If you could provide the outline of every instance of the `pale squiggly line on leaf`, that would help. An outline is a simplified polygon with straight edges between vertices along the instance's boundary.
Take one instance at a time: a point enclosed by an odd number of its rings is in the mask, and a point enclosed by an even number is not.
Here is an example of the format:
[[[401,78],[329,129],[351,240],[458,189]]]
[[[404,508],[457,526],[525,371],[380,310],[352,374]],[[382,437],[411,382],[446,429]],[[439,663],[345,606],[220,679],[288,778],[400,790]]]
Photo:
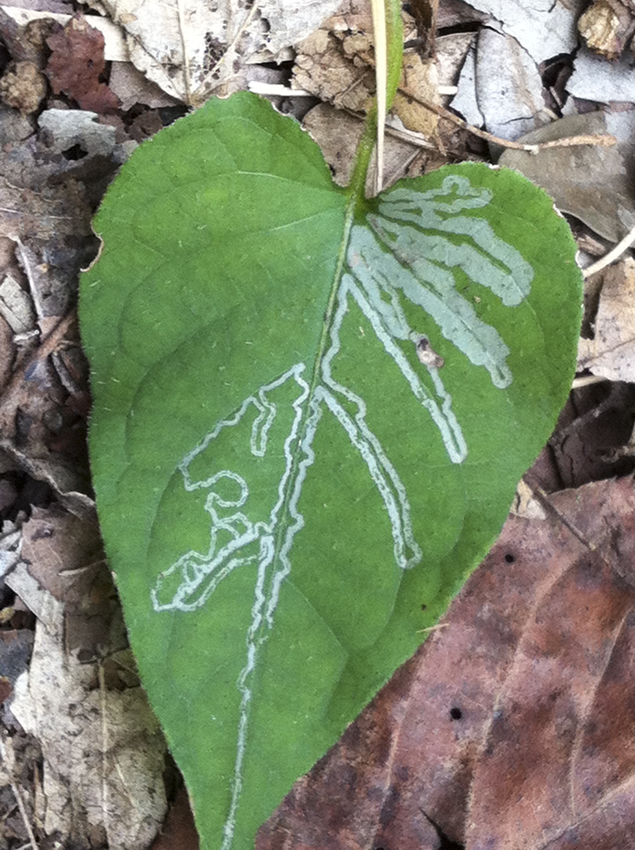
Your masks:
[[[329,334],[330,343],[319,367],[320,380],[312,393],[303,375],[305,364],[299,363],[243,401],[235,414],[222,421],[178,464],[186,491],[209,490],[204,507],[211,519],[209,551],[188,551],[159,576],[151,594],[155,611],[200,609],[226,577],[239,567],[258,565],[249,626],[246,636],[247,658],[236,683],[241,696],[232,792],[221,850],[231,849],[242,785],[242,772],[252,695],[250,683],[260,649],[273,625],[282,583],[291,571],[290,555],[294,538],[306,522],[298,507],[306,475],[314,460],[312,445],[324,408],[331,412],[361,456],[384,503],[391,523],[395,563],[404,570],[422,561],[421,549],[414,537],[407,491],[388,455],[367,422],[367,404],[361,396],[334,378],[333,367],[341,348],[340,330],[352,303],[358,306],[388,355],[394,361],[418,402],[429,412],[452,463],[462,463],[469,450],[437,366],[424,364],[431,387],[426,385],[402,349],[403,342],[418,344],[425,337],[409,324],[402,298],[421,308],[437,323],[443,335],[477,365],[486,367],[495,386],[503,388],[513,380],[506,359],[510,351],[496,330],[481,320],[470,303],[457,291],[453,268],[458,267],[476,283],[491,289],[507,307],[519,304],[528,293],[534,273],[518,252],[497,236],[486,220],[456,214],[488,205],[492,196],[490,190],[473,188],[465,177],[449,176],[440,188],[424,193],[396,189],[379,204],[380,214],[368,216],[371,229],[353,226],[347,257],[350,271],[342,276]],[[277,499],[267,519],[254,522],[248,514],[249,483],[233,470],[221,470],[201,480],[191,478],[190,465],[227,428],[238,426],[252,406],[258,411],[252,425],[249,445],[252,457],[265,457],[278,408],[269,396],[291,379],[298,385],[291,429],[284,442],[285,468],[277,487]],[[234,498],[218,493],[220,482],[232,482],[238,489]],[[286,529],[277,527],[286,509]],[[468,241],[456,244],[456,236],[467,237]],[[219,545],[221,534],[230,541]],[[357,409],[352,416],[346,406]]]

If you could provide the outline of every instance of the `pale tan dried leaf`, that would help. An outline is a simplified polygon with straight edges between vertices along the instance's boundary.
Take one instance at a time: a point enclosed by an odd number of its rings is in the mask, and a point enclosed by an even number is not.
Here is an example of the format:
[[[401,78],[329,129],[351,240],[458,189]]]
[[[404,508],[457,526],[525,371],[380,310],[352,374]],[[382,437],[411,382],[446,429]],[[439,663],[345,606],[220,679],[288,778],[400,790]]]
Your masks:
[[[293,0],[262,0],[254,4],[225,0],[215,3],[202,3],[197,0],[155,0],[141,3],[136,0],[96,0],[124,31],[131,61],[146,76],[170,96],[194,105],[200,105],[214,92],[228,93],[234,90],[233,79],[238,68],[258,52],[267,51],[271,59],[309,34],[339,5],[339,0],[314,0],[298,3]]]

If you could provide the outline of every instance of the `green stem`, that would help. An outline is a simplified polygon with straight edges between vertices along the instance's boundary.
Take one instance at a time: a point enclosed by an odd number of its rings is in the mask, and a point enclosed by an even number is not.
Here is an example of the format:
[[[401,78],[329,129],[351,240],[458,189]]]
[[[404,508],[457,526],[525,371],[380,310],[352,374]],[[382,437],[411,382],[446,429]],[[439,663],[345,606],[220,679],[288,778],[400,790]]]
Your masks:
[[[365,190],[366,178],[376,139],[377,115],[376,103],[368,113],[364,129],[356,150],[353,170],[348,189],[349,195],[357,197],[356,213],[360,214],[363,210],[365,199]]]
[[[387,108],[389,109],[396,93],[400,78],[403,52],[403,31],[401,15],[401,0],[386,0],[385,6],[387,41],[388,70],[387,89]],[[376,138],[378,116],[376,98],[366,118],[364,129],[356,150],[354,166],[348,189],[349,195],[357,197],[356,213],[361,213],[365,203],[365,190],[366,178]]]

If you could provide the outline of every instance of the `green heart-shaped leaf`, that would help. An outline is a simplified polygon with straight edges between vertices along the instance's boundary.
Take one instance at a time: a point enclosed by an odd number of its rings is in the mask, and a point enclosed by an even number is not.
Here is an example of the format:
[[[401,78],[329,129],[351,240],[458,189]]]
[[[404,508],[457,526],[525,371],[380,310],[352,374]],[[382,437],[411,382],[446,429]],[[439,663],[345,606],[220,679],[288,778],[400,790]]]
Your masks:
[[[105,241],[100,261],[83,277],[80,308],[83,338],[91,361],[95,404],[89,441],[102,530],[144,683],[192,795],[203,848],[248,848],[258,827],[292,784],[332,743],[398,665],[411,654],[498,533],[520,477],[546,441],[571,383],[580,318],[581,286],[573,239],[546,195],[517,173],[469,163],[403,183],[368,202],[334,186],[317,146],[292,122],[252,95],[211,102],[139,148],[108,193],[95,225]]]

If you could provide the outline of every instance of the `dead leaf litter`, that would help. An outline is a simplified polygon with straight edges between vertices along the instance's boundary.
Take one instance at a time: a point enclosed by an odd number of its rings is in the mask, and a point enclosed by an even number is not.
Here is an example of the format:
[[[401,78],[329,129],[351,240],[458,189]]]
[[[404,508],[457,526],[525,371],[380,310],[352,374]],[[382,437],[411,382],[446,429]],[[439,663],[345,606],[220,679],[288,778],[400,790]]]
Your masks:
[[[280,109],[297,117],[320,144],[338,182],[345,183],[375,84],[370,5],[364,0],[300,4],[279,0],[139,4],[133,0],[91,0],[82,15],[66,0],[6,0],[0,6],[0,736],[0,850],[27,846],[144,849],[152,845],[172,800],[170,828],[155,846],[194,850],[196,839],[184,795],[138,681],[96,528],[85,442],[91,394],[74,318],[78,273],[98,252],[89,223],[111,179],[136,145],[210,97],[258,85]],[[635,395],[634,261],[629,250],[587,280],[577,386],[551,439],[519,488],[513,511],[499,541],[416,656],[400,670],[339,743],[295,788],[259,834],[259,850],[458,847],[515,850],[629,847],[635,823],[633,723],[633,495]],[[558,2],[419,0],[404,7],[406,49],[401,87],[388,122],[384,182],[467,159],[494,161],[519,169],[548,191],[572,224],[585,265],[595,262],[635,226],[635,200],[630,179],[634,161],[633,12],[624,0]],[[436,34],[424,29],[436,17]]]

